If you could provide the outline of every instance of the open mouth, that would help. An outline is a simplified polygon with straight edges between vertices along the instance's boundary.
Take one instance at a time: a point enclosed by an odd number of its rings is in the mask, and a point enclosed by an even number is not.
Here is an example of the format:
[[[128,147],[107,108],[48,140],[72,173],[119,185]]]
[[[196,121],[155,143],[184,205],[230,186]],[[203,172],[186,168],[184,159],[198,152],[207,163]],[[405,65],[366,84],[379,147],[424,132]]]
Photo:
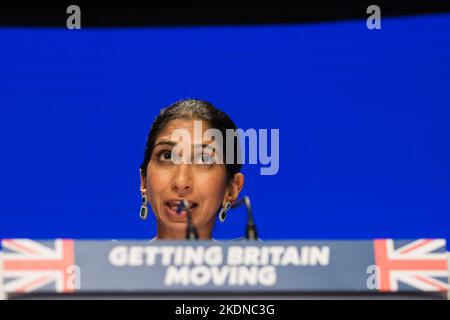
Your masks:
[[[182,200],[181,199],[177,200],[170,200],[165,202],[164,204],[165,206],[168,210],[170,214],[177,216],[184,216],[188,213],[187,212],[186,208],[182,205]],[[188,209],[190,213],[199,205],[195,202],[187,200],[188,205]]]

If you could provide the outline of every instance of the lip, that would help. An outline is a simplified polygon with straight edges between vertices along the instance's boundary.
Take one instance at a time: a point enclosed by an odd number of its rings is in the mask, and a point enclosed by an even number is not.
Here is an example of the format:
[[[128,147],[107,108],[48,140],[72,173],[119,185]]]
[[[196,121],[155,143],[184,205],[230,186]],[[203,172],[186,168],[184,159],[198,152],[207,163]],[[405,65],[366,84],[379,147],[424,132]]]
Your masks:
[[[187,212],[184,210],[179,213],[178,214],[177,209],[180,204],[182,200],[183,199],[171,199],[163,202],[163,207],[165,212],[172,220],[179,221],[185,221],[187,218]],[[191,215],[194,215],[198,207],[198,203],[197,202],[186,199],[188,201],[189,205],[189,211]]]

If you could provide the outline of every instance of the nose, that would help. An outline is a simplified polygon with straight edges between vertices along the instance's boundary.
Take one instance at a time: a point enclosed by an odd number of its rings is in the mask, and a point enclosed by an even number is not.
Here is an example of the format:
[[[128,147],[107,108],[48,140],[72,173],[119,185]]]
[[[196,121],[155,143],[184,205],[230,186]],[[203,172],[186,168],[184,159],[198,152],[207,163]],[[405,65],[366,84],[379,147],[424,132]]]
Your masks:
[[[172,181],[172,188],[180,197],[184,197],[192,191],[192,174],[191,169],[189,164],[180,164],[176,166],[176,168]]]

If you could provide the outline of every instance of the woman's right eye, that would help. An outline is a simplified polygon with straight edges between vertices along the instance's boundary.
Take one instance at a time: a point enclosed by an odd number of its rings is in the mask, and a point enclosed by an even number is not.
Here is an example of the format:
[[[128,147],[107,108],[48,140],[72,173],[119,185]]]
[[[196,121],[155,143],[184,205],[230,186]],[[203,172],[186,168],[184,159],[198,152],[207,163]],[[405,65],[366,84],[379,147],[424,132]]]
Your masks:
[[[172,161],[172,152],[168,151],[164,151],[159,154],[159,160],[162,161],[166,161],[164,162],[171,161]]]

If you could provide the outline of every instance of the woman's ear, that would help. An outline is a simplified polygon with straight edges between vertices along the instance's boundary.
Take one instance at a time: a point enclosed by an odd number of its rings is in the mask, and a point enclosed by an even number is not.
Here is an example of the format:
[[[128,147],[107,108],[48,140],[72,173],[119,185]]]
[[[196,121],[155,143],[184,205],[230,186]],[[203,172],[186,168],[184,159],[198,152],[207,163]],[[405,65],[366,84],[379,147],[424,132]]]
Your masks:
[[[146,176],[144,176],[140,174],[140,190],[142,194],[146,194],[147,190],[147,180]]]
[[[243,187],[244,183],[244,175],[241,173],[236,173],[233,178],[232,182],[231,182],[228,194],[230,202],[234,202],[238,197]]]

